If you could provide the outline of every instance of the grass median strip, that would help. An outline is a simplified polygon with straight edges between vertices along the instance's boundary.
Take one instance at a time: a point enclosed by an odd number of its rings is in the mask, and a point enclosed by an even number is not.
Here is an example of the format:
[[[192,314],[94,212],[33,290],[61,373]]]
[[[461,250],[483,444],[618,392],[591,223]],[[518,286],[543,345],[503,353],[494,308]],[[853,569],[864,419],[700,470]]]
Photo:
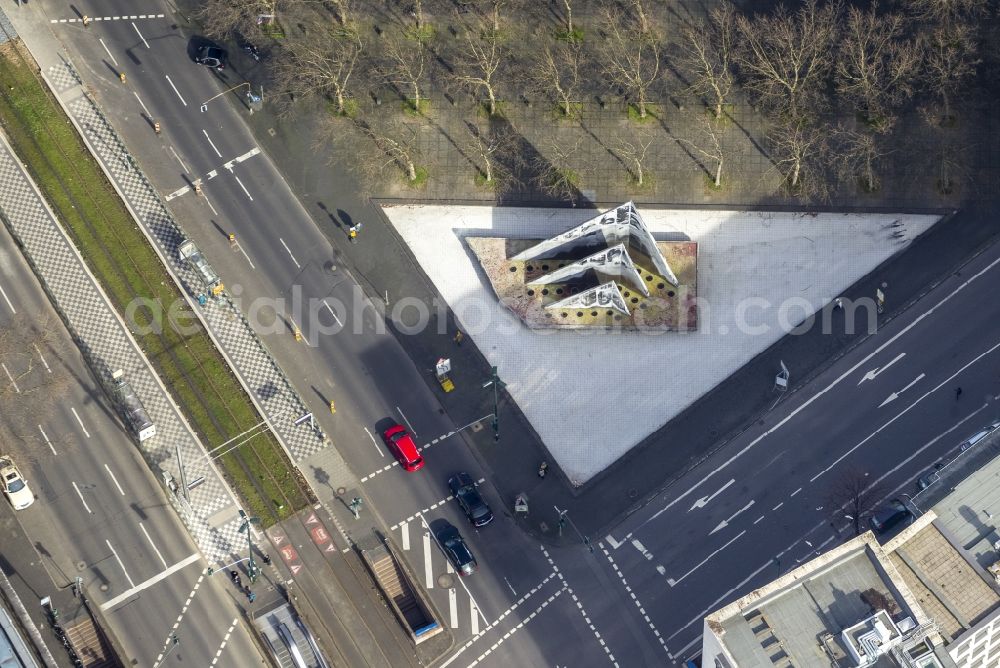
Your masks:
[[[9,43],[0,47],[0,120],[9,141],[119,311],[134,327],[138,342],[207,448],[216,446],[260,423],[261,417],[201,325],[191,326],[192,318],[185,318],[184,335],[166,315],[170,305],[183,300],[180,292],[119,197],[60,108],[36,74],[29,55]],[[217,459],[248,510],[268,525],[309,503],[286,455],[269,430]],[[163,326],[148,327],[160,319]]]

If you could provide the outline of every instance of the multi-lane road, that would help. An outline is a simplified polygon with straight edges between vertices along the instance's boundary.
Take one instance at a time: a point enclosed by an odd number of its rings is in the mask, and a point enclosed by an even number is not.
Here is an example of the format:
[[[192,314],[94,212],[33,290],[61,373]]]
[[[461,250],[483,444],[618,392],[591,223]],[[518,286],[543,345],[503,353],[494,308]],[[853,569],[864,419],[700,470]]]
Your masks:
[[[996,418],[998,301],[991,298],[999,281],[995,250],[976,260],[807,385],[783,400],[770,414],[610,532],[595,547],[545,548],[521,532],[508,512],[511,499],[499,499],[485,479],[484,489],[498,516],[494,524],[473,532],[447,495],[445,480],[458,469],[486,478],[461,431],[475,425],[452,425],[425,383],[424,366],[410,360],[342,264],[337,250],[298,202],[240,117],[249,111],[212,96],[255,76],[256,63],[238,58],[221,74],[191,62],[189,37],[166,3],[142,2],[145,19],[130,19],[136,3],[103,2],[101,13],[117,18],[83,27],[73,22],[53,27],[141,164],[250,315],[259,319],[261,334],[361,480],[363,489],[458,639],[446,665],[664,665],[696,653],[703,614],[846,536],[847,519],[830,515],[830,487],[845,470],[858,470],[890,491],[902,487],[981,424]],[[464,580],[451,573],[432,535],[443,519],[461,528],[480,560],[480,572]],[[408,425],[425,448],[426,469],[411,475],[394,466],[377,434],[393,421]],[[58,2],[37,0],[49,20],[74,17]],[[322,204],[342,224],[350,219],[337,201]],[[280,298],[293,324],[274,314]],[[305,339],[296,344],[290,333],[297,324]],[[200,177],[202,196],[190,187]],[[128,542],[126,534],[106,540]],[[292,299],[304,306],[296,315]]]
[[[105,612],[129,657],[148,667],[168,648],[171,632],[184,644],[178,652],[194,665],[209,666],[218,653],[223,665],[261,665],[261,659],[246,630],[238,622],[240,616],[230,592],[218,580],[205,577],[206,564],[100,388],[6,229],[0,231],[0,359],[3,363],[3,423],[0,427],[0,454],[12,455],[37,498],[33,505],[15,514],[4,500],[3,521],[19,521],[29,544],[4,543],[3,552],[34,551],[52,581],[49,589],[36,592],[39,597],[70,587],[78,576],[89,598]]]

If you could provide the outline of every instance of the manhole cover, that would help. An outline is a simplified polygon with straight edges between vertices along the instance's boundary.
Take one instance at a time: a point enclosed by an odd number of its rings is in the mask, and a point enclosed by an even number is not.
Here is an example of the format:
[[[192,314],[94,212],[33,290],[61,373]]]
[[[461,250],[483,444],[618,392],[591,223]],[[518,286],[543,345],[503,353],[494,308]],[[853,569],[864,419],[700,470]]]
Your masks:
[[[437,581],[439,587],[447,589],[452,587],[454,583],[453,576],[447,573],[445,573],[438,576]]]
[[[629,498],[635,499],[638,495],[638,490],[633,488],[628,490],[628,494]]]
[[[337,488],[336,492],[338,496],[342,496],[347,492],[346,488],[340,487],[338,488]]]
[[[267,131],[270,136],[273,137],[276,135],[276,131],[272,128],[268,128],[268,130]]]
[[[539,524],[539,528],[540,528],[542,532],[546,532],[546,534],[549,530],[549,528],[546,522],[542,522]]]
[[[77,563],[76,561],[76,569],[81,572],[85,570],[86,568],[86,563],[82,561],[78,561]]]
[[[103,583],[99,586],[99,590],[102,592],[106,592],[109,590],[109,586],[105,583]]]
[[[473,424],[471,428],[473,432],[478,432],[482,431],[483,427],[481,423],[478,422]]]

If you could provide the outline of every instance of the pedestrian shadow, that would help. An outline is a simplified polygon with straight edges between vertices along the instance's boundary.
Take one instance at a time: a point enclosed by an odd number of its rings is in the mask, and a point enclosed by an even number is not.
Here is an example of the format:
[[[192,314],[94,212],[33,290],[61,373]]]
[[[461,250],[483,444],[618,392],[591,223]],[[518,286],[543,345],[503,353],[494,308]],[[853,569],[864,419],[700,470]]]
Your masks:
[[[345,226],[337,216],[333,212],[328,209],[324,202],[318,200],[316,203],[319,209],[323,211],[327,216],[331,222],[343,230]],[[346,215],[342,211],[338,210],[338,211],[342,216]]]

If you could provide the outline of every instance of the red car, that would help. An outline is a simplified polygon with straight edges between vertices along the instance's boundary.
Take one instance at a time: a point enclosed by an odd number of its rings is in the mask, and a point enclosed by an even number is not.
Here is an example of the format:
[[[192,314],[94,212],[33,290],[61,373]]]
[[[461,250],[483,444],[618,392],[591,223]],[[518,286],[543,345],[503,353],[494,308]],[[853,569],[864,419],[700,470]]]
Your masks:
[[[424,465],[424,460],[420,455],[411,436],[402,425],[397,424],[384,431],[383,437],[387,445],[399,462],[403,469],[409,472],[419,471]]]

